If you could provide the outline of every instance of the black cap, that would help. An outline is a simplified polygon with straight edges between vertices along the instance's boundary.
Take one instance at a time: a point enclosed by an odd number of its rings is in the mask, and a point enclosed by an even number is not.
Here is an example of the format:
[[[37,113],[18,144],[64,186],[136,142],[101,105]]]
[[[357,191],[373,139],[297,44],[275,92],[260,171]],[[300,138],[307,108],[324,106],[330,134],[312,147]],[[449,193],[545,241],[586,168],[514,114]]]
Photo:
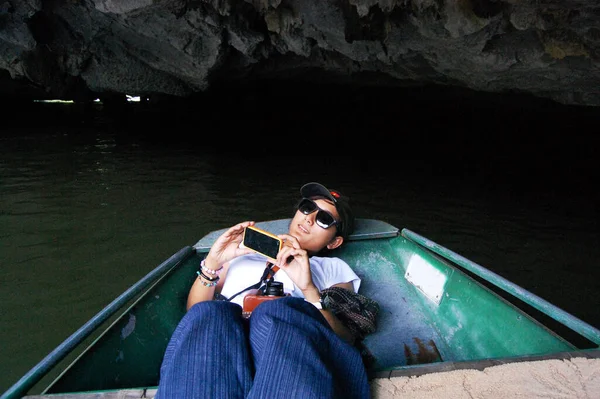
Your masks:
[[[320,184],[315,182],[305,184],[301,187],[300,192],[303,198],[312,198],[310,199],[321,198],[326,199],[332,202],[335,206],[340,218],[336,226],[338,234],[345,239],[354,231],[354,214],[350,205],[350,201],[349,197],[342,195],[338,190],[331,190]]]

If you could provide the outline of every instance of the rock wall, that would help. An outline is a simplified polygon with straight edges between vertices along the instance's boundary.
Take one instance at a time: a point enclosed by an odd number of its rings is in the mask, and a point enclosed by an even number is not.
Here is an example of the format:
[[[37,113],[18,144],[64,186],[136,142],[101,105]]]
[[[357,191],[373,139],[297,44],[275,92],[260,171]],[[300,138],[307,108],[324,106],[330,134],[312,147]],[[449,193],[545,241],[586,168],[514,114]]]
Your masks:
[[[260,80],[298,80],[356,85],[396,86],[443,85],[496,93],[525,93],[567,104],[600,106],[600,73],[598,65],[600,38],[600,4],[590,0],[508,0],[504,1],[486,0],[196,0],[6,0],[0,4],[0,93],[6,96],[32,98],[39,97],[83,100],[127,94],[151,97],[165,95],[185,98],[220,84],[240,84]]]

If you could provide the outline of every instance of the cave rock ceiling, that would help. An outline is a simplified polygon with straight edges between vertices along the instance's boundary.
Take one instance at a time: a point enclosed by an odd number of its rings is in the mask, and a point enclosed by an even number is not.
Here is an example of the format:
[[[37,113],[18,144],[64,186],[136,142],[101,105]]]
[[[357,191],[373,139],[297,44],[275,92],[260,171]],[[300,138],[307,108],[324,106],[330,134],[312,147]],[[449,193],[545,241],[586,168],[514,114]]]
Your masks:
[[[202,0],[11,0],[0,2],[0,93],[5,97],[39,97],[87,100],[100,96],[118,95],[167,96],[186,97],[201,93],[218,84],[240,84],[265,80],[298,80],[356,85],[395,86],[442,85],[493,93],[525,93],[565,104],[599,106],[600,3],[595,0],[344,0]]]

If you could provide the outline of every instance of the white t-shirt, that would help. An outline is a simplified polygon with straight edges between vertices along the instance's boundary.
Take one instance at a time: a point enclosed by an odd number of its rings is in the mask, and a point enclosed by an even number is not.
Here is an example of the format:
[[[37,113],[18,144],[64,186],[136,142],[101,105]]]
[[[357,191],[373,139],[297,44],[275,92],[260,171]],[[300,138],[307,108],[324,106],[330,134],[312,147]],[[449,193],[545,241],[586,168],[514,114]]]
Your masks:
[[[257,254],[249,254],[237,258],[231,261],[221,293],[224,297],[228,298],[247,287],[258,282],[262,275],[265,269],[267,260],[264,256]],[[361,281],[348,264],[339,258],[335,257],[321,257],[313,256],[309,258],[313,283],[320,291],[339,283],[352,282],[354,291],[358,292]],[[287,275],[284,270],[280,269],[274,274],[274,280],[284,283],[284,293],[289,294],[295,297],[304,298],[302,291],[297,287]],[[244,292],[235,297],[232,302],[237,303],[242,306],[244,297],[248,292]]]

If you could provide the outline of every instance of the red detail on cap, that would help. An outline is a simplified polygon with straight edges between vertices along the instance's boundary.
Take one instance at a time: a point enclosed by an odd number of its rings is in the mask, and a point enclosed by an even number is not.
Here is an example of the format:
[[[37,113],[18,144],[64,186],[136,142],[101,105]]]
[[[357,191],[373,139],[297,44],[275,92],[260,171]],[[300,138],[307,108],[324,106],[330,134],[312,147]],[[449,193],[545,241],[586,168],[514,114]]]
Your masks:
[[[340,198],[340,194],[338,192],[334,191],[330,191],[331,195],[335,198],[337,199]]]

